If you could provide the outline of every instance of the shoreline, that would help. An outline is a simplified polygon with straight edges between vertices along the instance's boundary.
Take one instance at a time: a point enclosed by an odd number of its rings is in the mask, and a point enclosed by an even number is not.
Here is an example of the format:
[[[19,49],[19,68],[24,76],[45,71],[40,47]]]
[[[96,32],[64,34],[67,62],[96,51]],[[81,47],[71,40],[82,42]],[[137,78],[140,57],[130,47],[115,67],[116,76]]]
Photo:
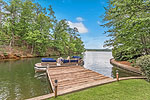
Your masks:
[[[8,55],[3,55],[3,54],[0,54],[0,61],[11,61],[11,60],[20,60],[20,59],[24,59],[24,58],[36,58],[36,57],[40,57],[40,56],[34,56],[30,54],[27,54],[27,55],[16,55],[16,54],[8,54]],[[41,56],[42,57],[42,56]],[[43,56],[44,57],[44,56]]]
[[[133,67],[130,65],[119,63],[122,61],[116,61],[113,57],[111,60],[110,58],[110,62],[113,66],[114,65],[118,67],[126,70],[132,72],[139,74],[142,74],[142,71],[141,73],[140,68]]]
[[[7,53],[7,55],[5,55],[1,53],[0,54],[0,61],[5,61],[18,60],[26,58],[33,58],[46,57],[53,57],[57,56],[55,57],[60,56],[68,56],[64,54],[58,55],[60,54],[51,54],[42,56],[40,55],[24,54],[22,54],[18,53],[20,54],[14,53]],[[76,55],[80,55],[78,54],[73,54]]]

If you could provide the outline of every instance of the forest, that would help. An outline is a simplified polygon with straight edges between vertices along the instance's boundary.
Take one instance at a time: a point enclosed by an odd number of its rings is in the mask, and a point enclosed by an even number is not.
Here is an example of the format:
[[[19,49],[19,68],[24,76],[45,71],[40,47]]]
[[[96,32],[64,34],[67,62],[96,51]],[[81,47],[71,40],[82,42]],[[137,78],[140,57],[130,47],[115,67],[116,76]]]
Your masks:
[[[66,54],[64,55],[79,54],[85,51],[84,46],[83,41],[82,41],[77,28],[70,28],[66,19],[58,20],[57,19],[51,5],[50,4],[48,8],[43,8],[40,4],[36,3],[35,3],[31,0],[11,0],[8,2],[6,2],[2,0],[0,0],[0,43],[1,49],[6,47],[10,49],[10,50],[14,48],[21,48],[21,50],[28,51],[28,53],[43,56],[52,52],[54,52],[60,55]],[[5,52],[5,50],[4,50],[0,52]]]
[[[107,27],[108,30],[104,32],[111,38],[109,40],[105,41],[105,46],[108,46],[113,47],[112,51],[113,57],[117,60],[132,60],[136,59],[141,56],[148,55],[150,55],[150,1],[148,0],[110,0],[109,3],[108,7],[105,7],[106,12],[105,13],[103,20],[105,23],[105,24],[101,26],[106,27]]]

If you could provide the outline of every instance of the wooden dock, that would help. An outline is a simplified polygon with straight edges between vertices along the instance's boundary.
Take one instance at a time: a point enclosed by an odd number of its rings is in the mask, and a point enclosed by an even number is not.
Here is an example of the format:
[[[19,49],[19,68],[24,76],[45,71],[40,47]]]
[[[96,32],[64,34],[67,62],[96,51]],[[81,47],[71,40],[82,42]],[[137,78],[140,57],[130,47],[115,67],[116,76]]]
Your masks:
[[[109,81],[107,80],[112,80],[112,78],[110,78],[98,73],[80,66],[66,66],[62,67],[58,67],[48,68],[47,71],[48,77],[50,81],[53,91],[54,89],[55,80],[58,80],[58,95],[60,94],[73,92],[76,91],[86,88],[93,86],[93,83],[97,83],[97,82],[106,80]]]
[[[87,88],[101,85],[110,83],[118,81],[115,79],[110,78],[98,73],[80,66],[64,66],[58,67],[58,66],[56,67],[48,68],[47,70],[47,74],[51,85],[54,92],[54,82],[57,78],[58,82],[58,89],[57,93],[58,95],[62,95],[77,91],[82,90]],[[49,93],[51,94],[48,94],[32,98],[26,99],[27,100],[44,100],[50,98],[54,96],[54,93]],[[127,77],[123,78],[120,78],[119,80],[136,79],[143,79],[146,77]]]

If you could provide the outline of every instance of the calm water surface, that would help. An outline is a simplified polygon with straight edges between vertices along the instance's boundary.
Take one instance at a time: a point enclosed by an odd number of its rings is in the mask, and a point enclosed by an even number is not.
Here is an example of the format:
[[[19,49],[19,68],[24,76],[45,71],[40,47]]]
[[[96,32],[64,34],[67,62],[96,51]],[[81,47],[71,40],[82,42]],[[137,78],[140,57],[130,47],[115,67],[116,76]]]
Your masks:
[[[136,76],[139,75],[131,72],[129,72],[127,71],[116,67],[110,64],[110,59],[114,57],[112,57],[112,52],[108,52],[92,51],[86,51],[84,54],[84,58],[83,58],[85,63],[84,66],[85,68],[90,69],[106,76],[110,77],[115,78],[116,72],[117,69],[119,72],[119,76],[122,77],[132,76]]]
[[[34,64],[38,62],[40,62],[41,58],[32,58],[30,59],[26,59],[14,61],[10,61],[0,62],[0,100],[24,100],[24,99],[42,95],[45,94],[50,93],[50,86],[47,79],[46,75],[38,77],[37,76],[34,72]],[[112,56],[111,52],[85,52],[83,56],[85,64],[84,67],[92,70],[105,75],[106,76],[113,77],[115,76],[115,72],[117,68],[112,66],[109,62],[112,57],[111,54]],[[119,69],[119,72],[121,76],[131,76],[136,74],[130,73],[129,73],[126,71]]]
[[[33,58],[31,59],[27,59],[14,61],[10,61],[0,62],[0,100],[24,100],[26,98],[35,97],[33,96],[38,96],[40,95],[49,93],[49,87],[48,82],[46,76],[36,78],[35,76],[34,69],[34,64],[38,62],[40,62],[40,58]]]

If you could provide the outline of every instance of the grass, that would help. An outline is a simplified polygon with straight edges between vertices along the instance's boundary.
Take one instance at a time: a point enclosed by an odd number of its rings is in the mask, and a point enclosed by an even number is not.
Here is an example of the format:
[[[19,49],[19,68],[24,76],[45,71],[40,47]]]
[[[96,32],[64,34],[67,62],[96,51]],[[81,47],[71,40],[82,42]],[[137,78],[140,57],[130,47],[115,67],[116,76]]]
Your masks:
[[[52,98],[48,100],[150,100],[150,83],[146,82],[145,80],[139,79],[134,79],[132,80],[127,80],[116,82],[109,84],[99,86],[92,88],[87,89],[82,91],[69,94],[61,96],[56,97],[58,98]]]

